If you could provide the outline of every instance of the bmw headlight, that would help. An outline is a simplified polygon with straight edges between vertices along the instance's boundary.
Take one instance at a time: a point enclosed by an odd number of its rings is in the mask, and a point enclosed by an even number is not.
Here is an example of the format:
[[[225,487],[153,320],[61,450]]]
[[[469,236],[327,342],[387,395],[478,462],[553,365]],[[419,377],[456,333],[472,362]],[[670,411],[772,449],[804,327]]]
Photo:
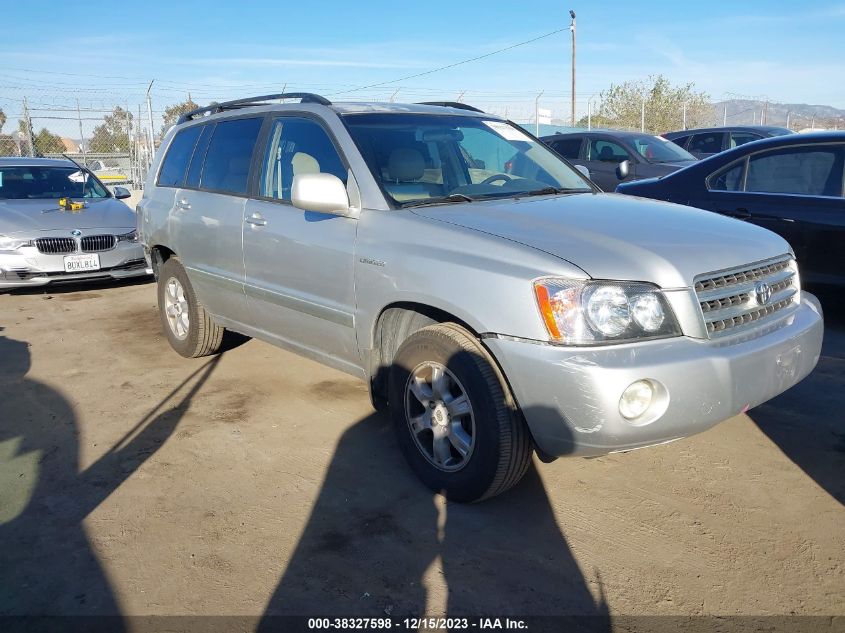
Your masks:
[[[538,306],[552,342],[575,345],[604,344],[676,336],[681,334],[680,328],[662,292],[654,285],[636,282],[584,281],[553,278],[545,278],[534,281],[534,288]]]
[[[0,235],[0,251],[13,251],[25,246],[32,246],[33,244],[32,240],[9,237],[4,235]]]
[[[137,230],[133,230],[133,231],[123,234],[117,236],[118,242],[131,242],[133,243],[138,241],[138,235]]]

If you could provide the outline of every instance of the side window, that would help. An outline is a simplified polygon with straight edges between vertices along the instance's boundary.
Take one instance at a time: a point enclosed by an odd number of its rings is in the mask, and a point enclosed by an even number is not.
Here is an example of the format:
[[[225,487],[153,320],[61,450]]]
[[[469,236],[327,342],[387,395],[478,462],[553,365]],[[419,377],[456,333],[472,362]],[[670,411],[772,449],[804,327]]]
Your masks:
[[[262,118],[229,119],[217,123],[213,131],[206,154],[200,181],[200,188],[210,190],[243,195],[247,193],[248,179],[253,150],[262,124]]]
[[[803,147],[790,147],[752,156],[749,162],[748,173],[746,180],[746,192],[782,193],[829,196],[842,196],[843,158],[844,152],[842,146],[805,146]]]
[[[201,174],[206,152],[214,130],[215,124],[202,125],[202,131],[194,149],[193,154],[185,181],[185,186],[195,188],[199,187]]]
[[[743,132],[731,132],[730,137],[729,148],[733,148],[755,140],[760,140],[761,136],[753,133]]]
[[[568,159],[578,159],[582,142],[582,138],[578,137],[578,138],[565,139],[554,141],[551,144],[552,148],[559,154]]]
[[[742,180],[746,161],[744,159],[735,163],[712,175],[708,179],[708,189],[718,191],[742,191]]]
[[[599,139],[595,139],[590,142],[587,160],[618,163],[623,161],[629,159],[628,152],[621,146],[613,142]]]
[[[692,136],[688,149],[689,152],[710,153],[718,153],[722,151],[723,132],[708,132],[697,134]]]
[[[177,133],[170,145],[164,158],[159,172],[157,184],[164,187],[180,187],[183,183],[187,167],[192,155],[198,137],[200,133],[200,126],[192,126]]]
[[[685,149],[687,143],[690,138],[690,135],[685,135],[683,136],[677,137],[669,140],[677,145]]]
[[[272,127],[263,163],[259,192],[260,196],[289,201],[293,179],[297,175],[317,173],[327,173],[335,175],[345,183],[347,179],[347,170],[330,138],[321,125],[311,119],[292,117],[282,117],[275,120]]]

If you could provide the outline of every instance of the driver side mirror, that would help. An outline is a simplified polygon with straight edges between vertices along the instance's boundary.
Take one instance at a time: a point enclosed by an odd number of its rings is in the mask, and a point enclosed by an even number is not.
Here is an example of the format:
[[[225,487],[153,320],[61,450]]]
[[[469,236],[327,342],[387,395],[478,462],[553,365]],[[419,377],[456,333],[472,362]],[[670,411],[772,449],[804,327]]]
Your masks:
[[[582,165],[574,165],[575,169],[588,179],[590,179],[591,178],[589,169],[586,166]]]
[[[629,176],[630,170],[630,162],[627,158],[618,164],[616,168],[616,174],[619,179],[623,180]]]
[[[324,173],[312,173],[294,176],[291,192],[291,201],[294,206],[303,210],[348,217],[356,217],[357,213],[350,206],[346,187],[338,177],[332,174]]]
[[[130,191],[124,187],[116,186],[113,190],[113,194],[116,199],[126,199],[131,197]]]

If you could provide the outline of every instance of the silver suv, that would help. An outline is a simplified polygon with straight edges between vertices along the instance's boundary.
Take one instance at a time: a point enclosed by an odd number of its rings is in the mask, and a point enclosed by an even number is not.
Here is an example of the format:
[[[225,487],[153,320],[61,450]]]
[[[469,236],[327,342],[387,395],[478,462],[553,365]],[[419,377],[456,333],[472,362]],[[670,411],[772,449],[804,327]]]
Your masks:
[[[414,471],[430,487],[460,501],[475,501],[501,493],[520,481],[535,450],[544,462],[563,455],[593,456],[669,442],[696,433],[770,399],[807,376],[818,361],[824,328],[817,300],[802,290],[791,247],[775,234],[743,222],[681,206],[602,193],[569,164],[508,120],[466,107],[361,103],[334,104],[316,95],[297,93],[226,102],[186,114],[164,139],[138,209],[141,238],[156,275],[162,323],[172,347],[186,358],[216,353],[225,328],[273,343],[361,378],[369,383],[374,406],[389,408],[399,444]],[[266,103],[296,97],[300,103]]]

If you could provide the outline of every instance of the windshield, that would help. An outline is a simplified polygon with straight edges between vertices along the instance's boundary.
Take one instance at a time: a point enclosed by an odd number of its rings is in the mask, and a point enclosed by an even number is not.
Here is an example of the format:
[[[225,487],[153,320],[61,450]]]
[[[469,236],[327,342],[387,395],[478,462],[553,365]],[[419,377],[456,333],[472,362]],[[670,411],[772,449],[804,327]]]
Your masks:
[[[647,162],[654,163],[685,161],[693,161],[697,160],[694,156],[674,143],[661,137],[646,135],[631,138],[631,143],[636,150]]]
[[[110,194],[98,181],[87,172],[83,172],[74,167],[20,166],[1,166],[0,171],[0,199],[57,199],[65,197],[76,198],[107,198]]]
[[[381,185],[384,192],[400,206],[406,206],[452,200],[471,200],[559,192],[592,192],[592,187],[580,174],[541,144],[510,124],[503,121],[464,116],[394,113],[344,115],[344,121],[375,178]]]

